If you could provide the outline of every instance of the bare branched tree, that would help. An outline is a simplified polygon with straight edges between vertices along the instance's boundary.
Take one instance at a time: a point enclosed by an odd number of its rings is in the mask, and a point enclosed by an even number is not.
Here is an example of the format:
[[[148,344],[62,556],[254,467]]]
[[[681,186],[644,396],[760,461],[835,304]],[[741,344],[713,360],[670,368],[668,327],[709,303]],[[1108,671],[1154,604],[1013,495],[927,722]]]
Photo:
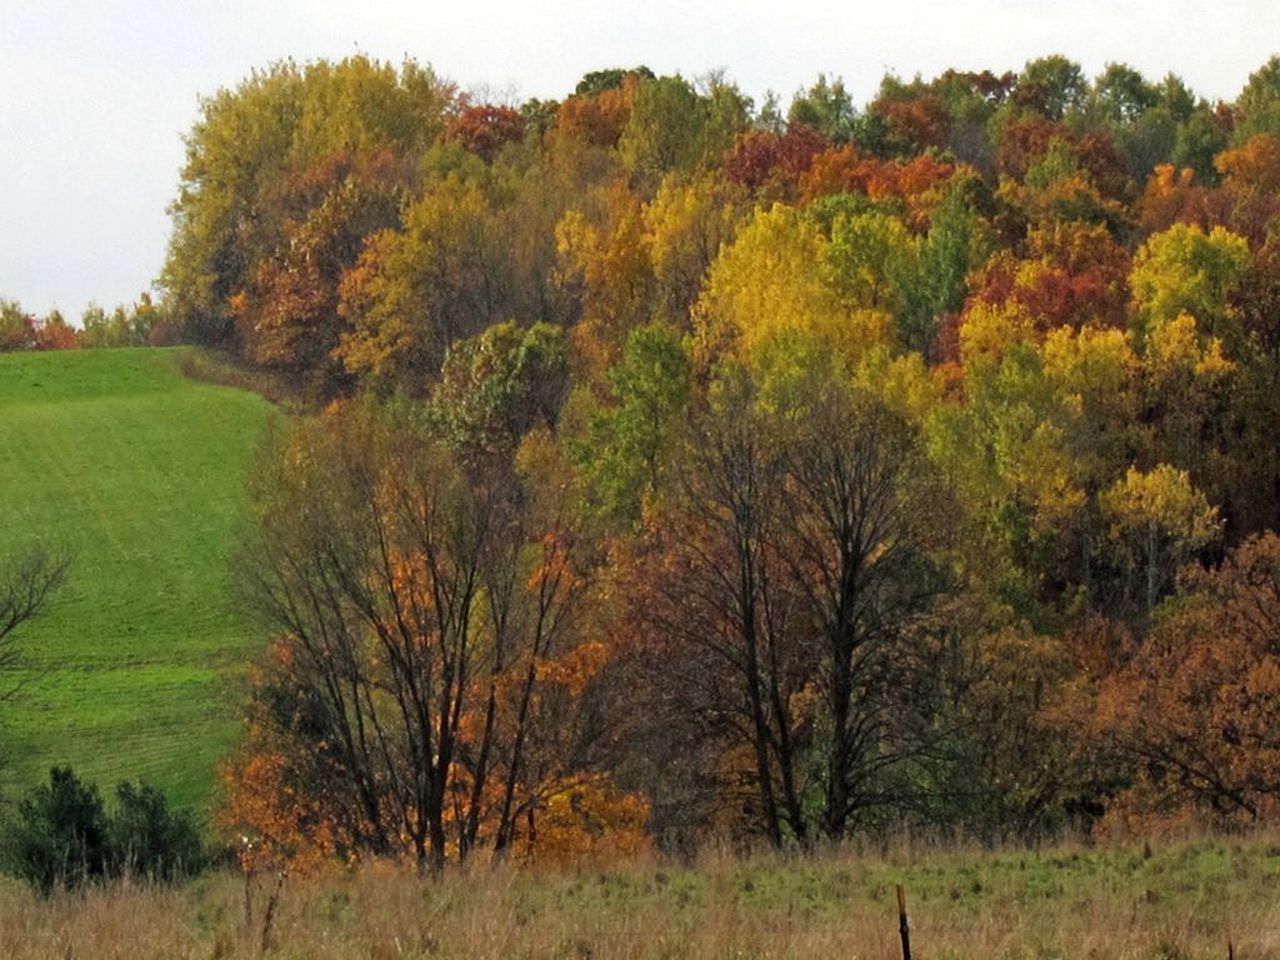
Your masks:
[[[781,443],[768,422],[752,410],[753,389],[746,377],[726,379],[717,402],[695,416],[672,478],[672,496],[650,535],[650,546],[662,559],[647,572],[640,614],[651,632],[662,639],[655,667],[670,684],[672,706],[695,722],[725,749],[747,748],[751,769],[742,776],[742,803],[756,813],[769,843],[780,847],[788,836],[805,843],[809,832],[800,797],[797,773],[796,719],[789,704],[803,684],[805,671],[796,666],[798,609],[778,554],[784,477]]]
[[[877,805],[902,805],[908,798],[884,792],[885,773],[928,748],[929,739],[916,736],[915,715],[929,713],[924,697],[938,665],[925,661],[917,633],[942,585],[931,556],[944,545],[949,521],[945,495],[930,479],[921,450],[908,425],[878,401],[844,385],[832,385],[813,399],[799,437],[788,446],[786,475],[789,546],[785,552],[796,588],[804,594],[811,618],[830,741],[826,749],[822,830],[831,840],[844,837],[852,817]]]
[[[266,458],[254,485],[257,529],[243,563],[249,600],[278,639],[275,656],[257,689],[258,721],[287,759],[294,784],[342,852],[393,856],[407,850],[421,865],[437,869],[484,843],[500,853],[512,843],[518,818],[531,818],[540,786],[573,774],[568,765],[540,756],[550,743],[537,727],[555,699],[554,683],[581,584],[570,560],[573,538],[552,516],[533,518],[531,499],[512,472],[494,467],[483,477],[472,476],[430,432],[368,408],[301,424]]]
[[[55,590],[65,583],[70,564],[70,558],[41,546],[36,546],[0,565],[0,674],[12,672],[20,663],[21,651],[17,643],[19,628],[40,613]],[[10,699],[16,692],[16,686],[0,685],[0,701]]]

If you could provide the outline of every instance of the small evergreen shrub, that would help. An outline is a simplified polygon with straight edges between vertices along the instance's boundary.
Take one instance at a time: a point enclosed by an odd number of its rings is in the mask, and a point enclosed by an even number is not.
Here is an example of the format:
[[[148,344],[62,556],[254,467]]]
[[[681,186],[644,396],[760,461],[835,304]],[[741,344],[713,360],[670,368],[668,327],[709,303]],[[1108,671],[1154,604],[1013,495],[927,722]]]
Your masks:
[[[36,787],[18,804],[16,816],[6,827],[3,848],[5,870],[47,895],[58,885],[69,887],[106,875],[108,861],[108,823],[103,804],[95,786],[82,783],[69,767],[53,767],[48,784]]]
[[[18,804],[15,816],[4,826],[0,857],[4,870],[46,895],[60,887],[70,889],[91,881],[131,874],[160,882],[172,882],[198,873],[208,863],[197,826],[190,814],[171,810],[162,791],[143,783],[122,782],[117,789],[115,810],[108,812],[95,785],[82,782],[69,767],[53,767],[48,782],[33,789]]]
[[[125,781],[117,786],[116,807],[108,822],[109,872],[114,875],[126,873],[162,882],[172,882],[198,873],[207,862],[197,825],[188,812],[171,810],[163,791],[142,782],[135,784]]]

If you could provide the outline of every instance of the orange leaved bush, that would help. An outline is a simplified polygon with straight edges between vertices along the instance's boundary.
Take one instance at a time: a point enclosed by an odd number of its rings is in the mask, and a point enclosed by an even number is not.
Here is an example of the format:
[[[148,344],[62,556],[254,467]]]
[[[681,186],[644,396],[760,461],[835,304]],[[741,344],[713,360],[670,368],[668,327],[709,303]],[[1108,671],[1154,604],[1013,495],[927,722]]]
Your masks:
[[[1111,826],[1142,827],[1197,816],[1221,824],[1237,824],[1275,815],[1280,807],[1280,537],[1270,534],[1245,541],[1216,571],[1192,567],[1183,573],[1180,595],[1167,602],[1156,626],[1129,663],[1111,675],[1101,686],[1093,731],[1133,763],[1135,776],[1111,811]]]

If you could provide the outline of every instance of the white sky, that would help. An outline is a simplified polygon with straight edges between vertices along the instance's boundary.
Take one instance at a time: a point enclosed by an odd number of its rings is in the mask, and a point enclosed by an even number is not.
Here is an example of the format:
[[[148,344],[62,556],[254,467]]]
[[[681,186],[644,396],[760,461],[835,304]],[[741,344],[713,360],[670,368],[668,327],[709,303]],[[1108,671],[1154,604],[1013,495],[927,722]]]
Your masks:
[[[1028,58],[1059,51],[1080,62],[1091,76],[1112,60],[1130,63],[1154,80],[1172,69],[1209,99],[1234,98],[1250,72],[1280,49],[1280,4],[1274,0],[904,0],[893,2],[778,0],[715,4],[698,0],[615,0],[609,3],[474,0],[340,3],[293,0],[29,0],[0,0],[0,293],[41,314],[56,305],[74,319],[91,299],[107,306],[135,299],[160,270],[169,228],[165,207],[174,194],[183,151],[180,136],[197,119],[197,97],[237,83],[251,68],[288,56],[301,60],[360,52],[399,62],[407,53],[468,89],[479,86],[518,96],[562,97],[588,69],[643,63],[660,73],[680,71],[690,76],[721,67],[757,100],[769,88],[787,97],[822,71],[843,76],[858,105],[870,99],[884,71],[931,77],[945,68],[1017,70]]]

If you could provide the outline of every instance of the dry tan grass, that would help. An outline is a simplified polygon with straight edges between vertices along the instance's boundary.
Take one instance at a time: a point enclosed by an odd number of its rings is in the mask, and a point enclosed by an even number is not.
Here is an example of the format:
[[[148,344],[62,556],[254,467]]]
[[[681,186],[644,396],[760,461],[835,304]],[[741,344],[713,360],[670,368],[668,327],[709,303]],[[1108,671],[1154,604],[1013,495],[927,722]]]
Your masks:
[[[899,956],[893,884],[906,883],[917,958],[1044,960],[1057,957],[1132,960],[1226,957],[1228,935],[1242,960],[1280,957],[1280,845],[1259,837],[1248,841],[1206,840],[1174,844],[1146,858],[1140,848],[1099,851],[1067,846],[1039,852],[906,849],[885,856],[842,851],[812,859],[759,856],[744,861],[714,853],[692,868],[652,861],[558,872],[479,869],[433,882],[388,865],[374,865],[344,876],[290,880],[284,888],[268,954],[284,958],[594,958],[680,958],[831,957],[888,960]],[[261,956],[261,924],[270,883],[257,891],[253,925],[246,925],[241,878],[221,873],[182,889],[167,890],[120,884],[41,900],[16,885],[0,886],[0,958],[29,958],[243,958]]]

